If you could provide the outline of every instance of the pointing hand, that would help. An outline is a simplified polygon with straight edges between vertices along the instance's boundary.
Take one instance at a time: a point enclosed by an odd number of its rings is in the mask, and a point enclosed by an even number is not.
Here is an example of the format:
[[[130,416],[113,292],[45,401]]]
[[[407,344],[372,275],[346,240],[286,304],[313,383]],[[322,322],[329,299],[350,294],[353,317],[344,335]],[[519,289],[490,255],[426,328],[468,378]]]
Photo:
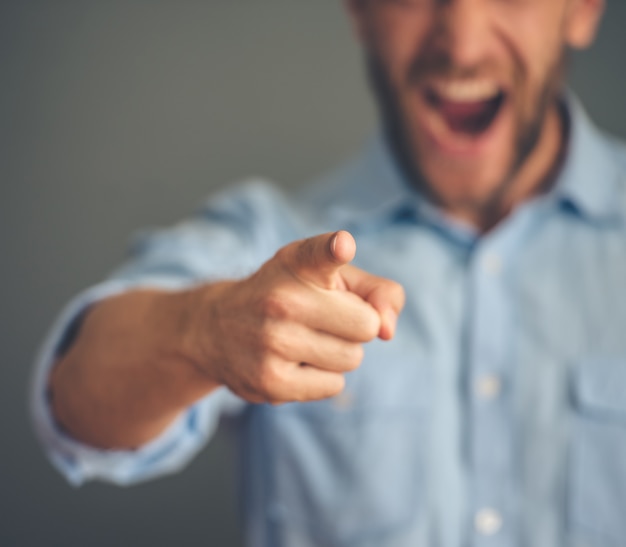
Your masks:
[[[363,344],[378,337],[387,341],[393,337],[397,318],[404,304],[404,291],[399,284],[370,274],[349,264],[356,254],[356,242],[347,231],[321,235],[289,244],[281,249],[253,275],[241,281],[216,284],[206,289],[206,298],[200,298],[192,339],[199,349],[197,363],[211,378],[248,401],[278,403],[321,399],[333,396],[342,391],[345,383],[343,374],[358,368],[363,358]]]

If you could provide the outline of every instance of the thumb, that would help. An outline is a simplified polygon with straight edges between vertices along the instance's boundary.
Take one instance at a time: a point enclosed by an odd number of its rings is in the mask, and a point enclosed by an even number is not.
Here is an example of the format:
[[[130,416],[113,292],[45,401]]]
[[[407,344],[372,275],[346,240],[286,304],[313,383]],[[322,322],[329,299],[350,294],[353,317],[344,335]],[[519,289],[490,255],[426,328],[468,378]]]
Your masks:
[[[331,232],[292,243],[283,249],[283,254],[287,266],[296,276],[305,281],[326,289],[332,289],[343,288],[341,277],[337,275],[339,269],[353,260],[356,252],[356,243],[351,234],[345,231]]]

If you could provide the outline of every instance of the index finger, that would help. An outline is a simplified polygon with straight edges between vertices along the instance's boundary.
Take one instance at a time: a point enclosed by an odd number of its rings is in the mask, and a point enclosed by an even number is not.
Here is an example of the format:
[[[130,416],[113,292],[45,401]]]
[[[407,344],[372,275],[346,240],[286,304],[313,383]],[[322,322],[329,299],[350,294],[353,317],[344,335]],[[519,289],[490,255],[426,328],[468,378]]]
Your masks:
[[[298,278],[324,289],[332,289],[343,288],[341,277],[337,275],[338,270],[353,260],[356,252],[356,244],[352,235],[345,231],[339,231],[323,234],[295,242],[282,249],[281,253],[286,265]]]

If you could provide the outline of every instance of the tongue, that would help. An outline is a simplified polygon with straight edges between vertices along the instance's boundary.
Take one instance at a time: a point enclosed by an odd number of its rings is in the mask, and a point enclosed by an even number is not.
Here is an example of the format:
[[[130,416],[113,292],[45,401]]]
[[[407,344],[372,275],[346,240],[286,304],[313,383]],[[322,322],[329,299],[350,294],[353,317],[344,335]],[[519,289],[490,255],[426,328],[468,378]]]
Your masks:
[[[440,112],[448,125],[453,131],[473,134],[477,134],[487,129],[496,114],[498,106],[497,100],[493,100],[474,102],[457,102],[441,100],[438,106]]]

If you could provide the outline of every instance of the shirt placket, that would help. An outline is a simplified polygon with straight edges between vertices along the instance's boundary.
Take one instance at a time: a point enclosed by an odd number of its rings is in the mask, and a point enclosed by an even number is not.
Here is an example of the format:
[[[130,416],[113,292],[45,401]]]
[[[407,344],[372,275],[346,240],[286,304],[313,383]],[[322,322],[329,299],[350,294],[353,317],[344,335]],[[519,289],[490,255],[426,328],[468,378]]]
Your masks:
[[[509,389],[512,371],[512,322],[511,295],[507,290],[506,278],[512,241],[504,237],[486,238],[476,246],[470,265],[469,293],[467,393],[468,415],[468,451],[470,471],[470,544],[477,547],[512,547],[515,543],[515,519],[513,487],[513,424]]]

